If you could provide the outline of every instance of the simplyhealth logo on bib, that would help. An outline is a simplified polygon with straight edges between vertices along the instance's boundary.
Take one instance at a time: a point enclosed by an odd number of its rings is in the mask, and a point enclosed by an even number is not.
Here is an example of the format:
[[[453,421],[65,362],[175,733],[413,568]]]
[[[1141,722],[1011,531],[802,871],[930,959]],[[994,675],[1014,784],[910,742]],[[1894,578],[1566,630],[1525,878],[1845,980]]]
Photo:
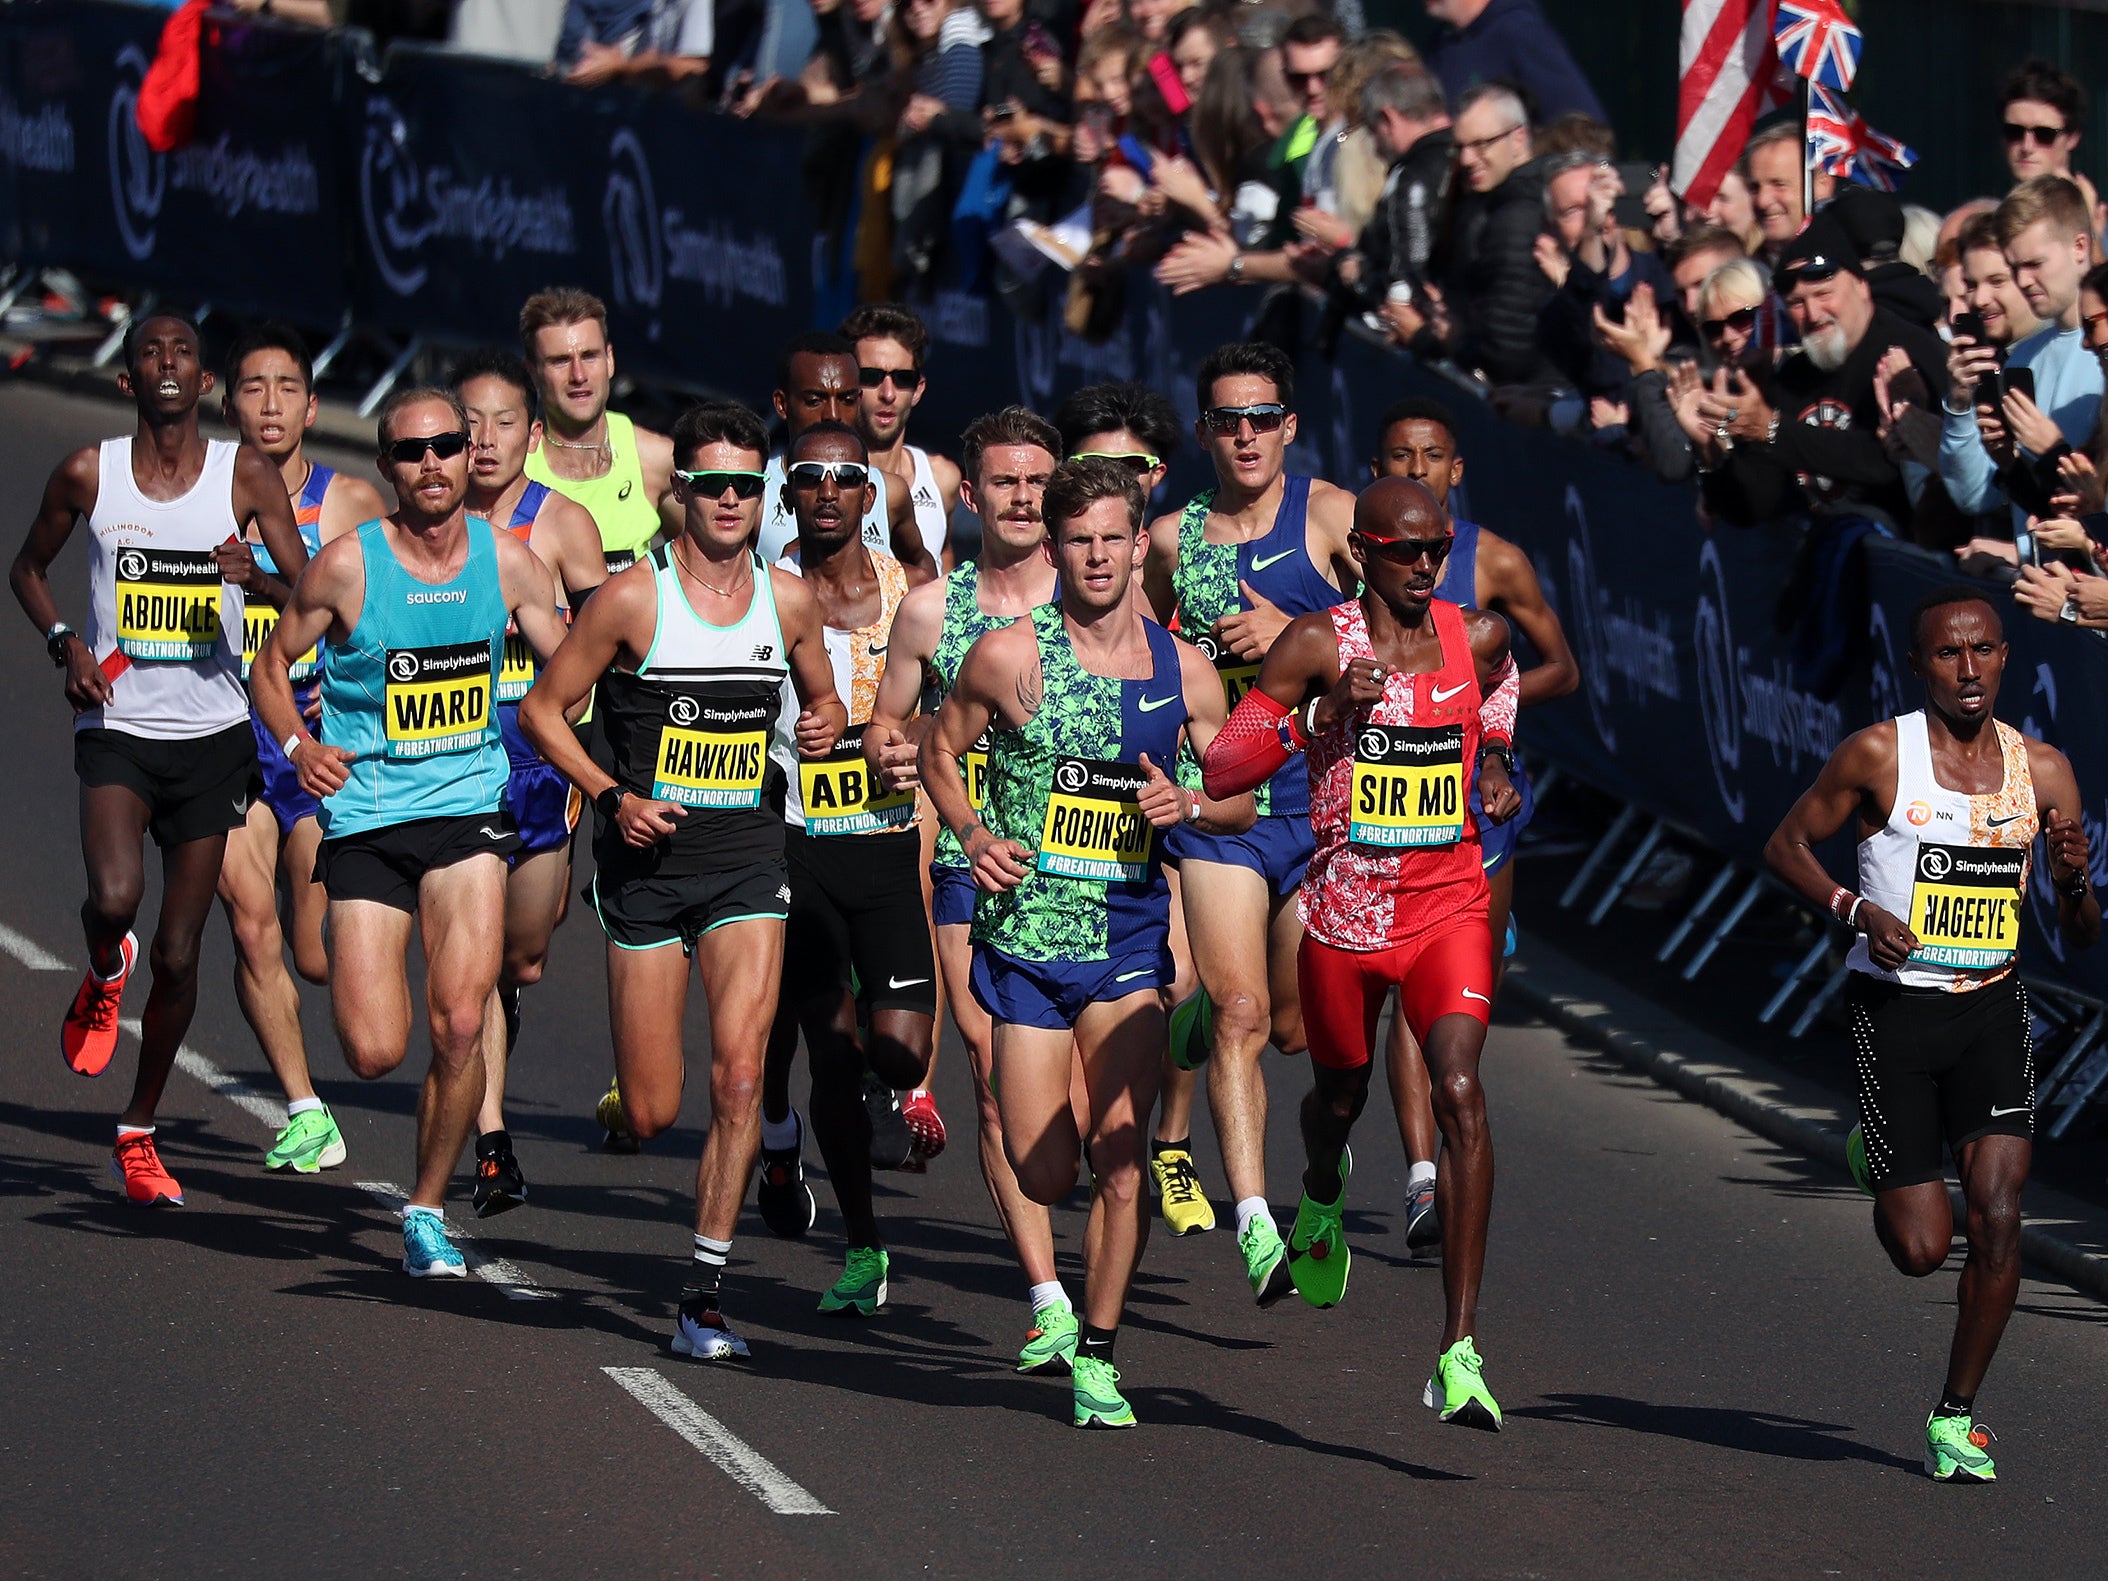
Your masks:
[[[390,758],[411,759],[471,749],[484,743],[492,727],[492,646],[486,642],[389,650],[386,663],[385,706],[387,751]]]
[[[1907,922],[1920,943],[1907,959],[1920,964],[1978,970],[2005,966],[2017,952],[2020,932],[2019,904],[2029,856],[2027,848],[1991,848],[1923,842],[1919,847]]]
[[[771,707],[763,702],[736,706],[706,703],[685,694],[669,699],[654,758],[652,798],[695,808],[752,810],[759,807],[766,768]]]
[[[123,548],[115,556],[118,648],[134,661],[195,661],[211,657],[221,636],[221,574],[212,551],[173,552],[144,548]]]
[[[1349,840],[1353,844],[1384,849],[1454,844],[1462,838],[1465,801],[1463,774],[1463,728],[1461,724],[1427,727],[1395,726],[1370,723],[1358,729],[1351,787]]]
[[[1036,866],[1041,873],[1102,883],[1140,883],[1148,880],[1155,830],[1138,808],[1139,792],[1149,782],[1146,770],[1123,762],[1062,757],[1055,766]]]

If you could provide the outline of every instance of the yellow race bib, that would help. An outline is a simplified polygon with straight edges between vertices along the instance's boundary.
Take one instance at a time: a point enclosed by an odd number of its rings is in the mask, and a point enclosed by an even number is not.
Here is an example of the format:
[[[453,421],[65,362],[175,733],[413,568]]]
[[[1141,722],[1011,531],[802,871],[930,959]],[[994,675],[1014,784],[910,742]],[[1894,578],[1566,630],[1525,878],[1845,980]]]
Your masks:
[[[242,678],[246,681],[263,646],[280,619],[281,610],[269,604],[253,601],[246,603],[244,614],[244,644],[242,664]],[[319,661],[319,646],[311,648],[288,667],[288,679],[296,685],[312,678]]]
[[[516,703],[524,697],[533,684],[538,672],[538,660],[526,638],[509,629],[504,644],[495,695],[498,703]]]
[[[213,656],[221,636],[221,574],[211,551],[175,552],[128,546],[117,551],[115,558],[117,647],[134,661],[196,661]]]
[[[398,759],[418,758],[466,750],[482,745],[491,732],[492,674],[490,643],[477,643],[388,650],[384,702],[388,756]]]
[[[1921,842],[1906,922],[1920,942],[1907,959],[1914,963],[1973,970],[2001,967],[2013,958],[2019,943],[2021,898],[2029,855],[2025,848],[1990,848]]]
[[[1145,769],[1122,762],[1063,757],[1056,762],[1036,864],[1041,873],[1101,883],[1137,883],[1148,881],[1155,830],[1138,808],[1139,791],[1149,782]]]
[[[655,753],[651,794],[654,799],[696,808],[751,810],[759,807],[768,760],[768,709],[765,705],[727,706],[679,694],[670,698]]]
[[[1363,846],[1388,849],[1452,845],[1462,838],[1467,803],[1463,767],[1463,727],[1459,724],[1429,727],[1368,724],[1358,730],[1350,794],[1350,842]]]
[[[866,834],[905,827],[914,821],[915,790],[884,792],[870,775],[862,755],[862,728],[844,734],[826,759],[800,761],[800,783],[807,833],[814,836]]]
[[[1233,651],[1222,645],[1211,632],[1201,636],[1196,645],[1204,657],[1208,658],[1215,668],[1229,708],[1233,710],[1255,683],[1260,667],[1260,661],[1241,658]]]
[[[991,744],[991,731],[985,730],[972,747],[962,754],[960,760],[962,776],[971,808],[977,813],[985,810],[989,765],[989,752]]]

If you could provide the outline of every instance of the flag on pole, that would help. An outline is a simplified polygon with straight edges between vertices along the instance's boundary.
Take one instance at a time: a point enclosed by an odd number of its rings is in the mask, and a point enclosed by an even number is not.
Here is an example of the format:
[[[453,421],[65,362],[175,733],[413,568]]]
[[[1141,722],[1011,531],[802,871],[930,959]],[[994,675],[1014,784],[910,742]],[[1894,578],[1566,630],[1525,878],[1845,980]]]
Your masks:
[[[1740,156],[1758,117],[1789,102],[1774,44],[1772,0],[1682,0],[1677,138],[1670,185],[1686,202],[1701,208],[1712,201],[1723,177]]]
[[[1785,67],[1816,85],[1842,93],[1851,89],[1863,45],[1863,35],[1835,0],[1778,0],[1774,34],[1778,58]]]
[[[1841,96],[1821,84],[1811,83],[1806,125],[1809,167],[1886,192],[1896,191],[1901,175],[1917,162],[1917,153],[1896,139],[1872,129]]]

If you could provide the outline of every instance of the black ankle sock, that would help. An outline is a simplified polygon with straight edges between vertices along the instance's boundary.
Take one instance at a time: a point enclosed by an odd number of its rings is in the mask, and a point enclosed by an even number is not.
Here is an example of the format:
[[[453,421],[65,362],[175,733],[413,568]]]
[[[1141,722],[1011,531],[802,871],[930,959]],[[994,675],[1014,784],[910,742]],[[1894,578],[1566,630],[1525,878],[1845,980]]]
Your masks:
[[[1973,1408],[1973,1396],[1962,1396],[1946,1390],[1942,1395],[1935,1414],[1941,1416],[1971,1416]]]
[[[1084,1322],[1079,1328],[1079,1351],[1102,1360],[1109,1358],[1113,1350],[1117,1333],[1116,1329],[1097,1327]]]
[[[1171,1141],[1152,1139],[1151,1144],[1152,1157],[1171,1151],[1190,1152],[1190,1136]]]

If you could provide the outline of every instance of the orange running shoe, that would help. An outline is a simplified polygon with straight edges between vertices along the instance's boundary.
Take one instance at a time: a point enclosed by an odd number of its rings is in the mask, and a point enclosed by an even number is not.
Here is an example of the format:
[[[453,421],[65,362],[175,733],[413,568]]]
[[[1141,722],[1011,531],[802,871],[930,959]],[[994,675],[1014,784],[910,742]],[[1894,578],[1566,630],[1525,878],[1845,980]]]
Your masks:
[[[111,1172],[123,1183],[127,1199],[135,1205],[150,1207],[164,1203],[180,1207],[185,1199],[180,1186],[160,1162],[151,1131],[120,1134],[113,1152]]]
[[[901,1115],[911,1135],[915,1158],[925,1163],[941,1154],[947,1143],[946,1131],[931,1093],[926,1089],[915,1089],[901,1103]]]
[[[137,937],[129,932],[121,943],[121,972],[106,982],[91,970],[85,977],[62,1026],[62,1054],[70,1069],[81,1076],[94,1077],[104,1073],[114,1053],[117,1039],[119,1006],[137,955]]]

